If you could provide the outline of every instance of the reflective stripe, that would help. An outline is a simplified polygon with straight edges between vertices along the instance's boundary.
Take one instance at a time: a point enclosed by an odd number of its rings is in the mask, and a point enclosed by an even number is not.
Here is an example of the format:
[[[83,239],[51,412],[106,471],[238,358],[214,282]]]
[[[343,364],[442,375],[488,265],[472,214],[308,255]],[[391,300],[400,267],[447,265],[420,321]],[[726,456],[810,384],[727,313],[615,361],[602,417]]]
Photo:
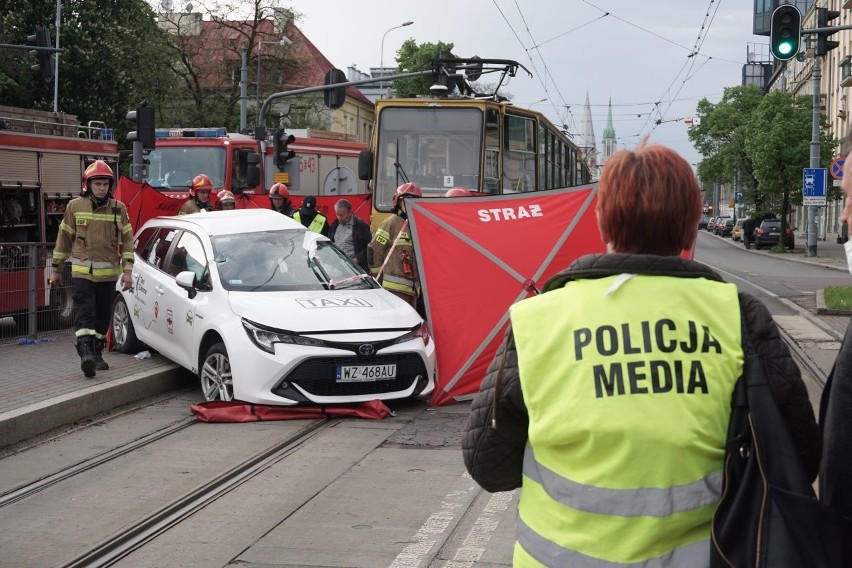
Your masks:
[[[664,517],[716,503],[721,495],[723,474],[721,470],[709,474],[703,478],[691,483],[661,488],[613,489],[581,484],[561,476],[536,461],[532,448],[527,444],[524,455],[523,474],[541,485],[552,499],[564,505],[583,512],[626,517],[636,517],[641,516]]]
[[[87,336],[92,336],[96,335],[97,332],[95,330],[86,328],[82,328],[75,331],[75,335],[76,337]]]
[[[130,233],[132,232],[132,228],[130,224],[126,224],[122,229],[122,233]]]
[[[518,516],[516,532],[518,539],[516,546],[520,545],[527,554],[539,562],[547,566],[569,566],[573,568],[662,568],[685,567],[700,567],[709,565],[710,555],[709,538],[676,549],[664,555],[636,563],[618,563],[587,556],[577,551],[561,547],[537,534]],[[517,562],[518,550],[515,554]]]
[[[90,275],[94,277],[116,277],[120,275],[122,271],[121,267],[101,268],[91,268],[87,266],[76,265],[72,265],[71,270],[72,274],[83,274]]]
[[[395,291],[414,296],[416,295],[415,289],[411,286],[407,286],[388,281],[387,277],[383,277],[382,286],[386,289],[390,291]]]
[[[95,213],[84,211],[79,211],[74,213],[75,219],[81,219],[106,222],[113,223],[116,219],[121,217],[120,213],[116,214],[110,213]]]
[[[75,232],[74,228],[70,226],[63,221],[60,225],[60,229],[68,234],[74,236]]]
[[[397,276],[389,275],[385,275],[383,278],[384,281],[391,282],[400,285],[404,285],[409,287],[413,289],[415,284],[413,280],[402,278]]]
[[[110,268],[119,267],[118,263],[114,262],[106,261],[95,261],[83,260],[75,258],[71,258],[72,265],[87,267],[98,268]]]

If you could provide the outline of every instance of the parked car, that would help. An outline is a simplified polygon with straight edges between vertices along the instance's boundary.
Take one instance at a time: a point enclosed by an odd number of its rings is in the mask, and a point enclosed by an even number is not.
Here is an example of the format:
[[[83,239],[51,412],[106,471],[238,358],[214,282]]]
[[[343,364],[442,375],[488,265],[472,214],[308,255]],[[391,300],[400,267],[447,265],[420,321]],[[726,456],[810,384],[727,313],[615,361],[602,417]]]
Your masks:
[[[727,221],[730,221],[730,226],[732,230],[733,225],[733,221],[732,217],[725,216],[721,216],[716,218],[713,232],[717,235],[723,236],[723,232],[725,229]]]
[[[773,220],[763,220],[757,229],[755,230],[754,239],[755,248],[758,250],[778,245],[781,236],[782,228],[782,222],[779,220]],[[788,222],[784,222],[784,239],[783,243],[785,247],[790,249],[794,248],[795,242],[795,238],[794,233]]]
[[[709,222],[711,218],[709,217],[703,216],[699,221],[698,229],[701,230],[706,230]]]
[[[743,225],[746,220],[745,218],[741,218],[736,221],[733,227],[731,235],[733,241],[738,242],[742,241],[743,237]]]
[[[727,216],[717,223],[718,234],[723,237],[730,236],[732,235],[733,228],[735,224],[733,219]]]
[[[708,221],[708,223],[706,227],[706,231],[713,232],[715,227],[715,223],[716,217],[710,217]]]
[[[235,399],[258,404],[345,403],[413,397],[434,391],[435,348],[426,323],[414,309],[361,271],[331,241],[288,217],[265,209],[246,209],[150,219],[136,234],[132,291],[117,290],[113,306],[112,329],[115,346],[121,353],[135,353],[143,343],[198,375],[204,397],[207,401]]]

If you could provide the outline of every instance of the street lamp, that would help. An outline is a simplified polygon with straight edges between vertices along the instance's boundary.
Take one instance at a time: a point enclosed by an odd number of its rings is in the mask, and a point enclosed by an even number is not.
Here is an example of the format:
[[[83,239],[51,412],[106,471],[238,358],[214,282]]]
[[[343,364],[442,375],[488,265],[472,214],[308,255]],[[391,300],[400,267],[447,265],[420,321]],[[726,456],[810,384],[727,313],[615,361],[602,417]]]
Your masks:
[[[261,73],[261,50],[263,44],[288,45],[292,44],[291,40],[285,36],[278,41],[260,41],[256,44],[258,45],[257,54],[256,99],[256,112],[259,113],[260,105],[260,95]]]
[[[383,52],[384,54],[383,47],[385,38],[388,33],[392,30],[411,25],[415,22],[412,21],[405,21],[401,25],[395,26],[387,30],[382,37],[381,45],[380,62],[380,67],[382,70],[383,75],[384,73],[383,58]]]

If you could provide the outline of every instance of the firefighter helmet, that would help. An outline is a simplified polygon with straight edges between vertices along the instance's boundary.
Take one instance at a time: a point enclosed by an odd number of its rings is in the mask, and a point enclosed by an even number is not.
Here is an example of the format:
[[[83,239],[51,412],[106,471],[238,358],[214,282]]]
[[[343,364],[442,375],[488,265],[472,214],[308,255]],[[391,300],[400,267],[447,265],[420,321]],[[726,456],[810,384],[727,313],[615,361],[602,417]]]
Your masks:
[[[418,197],[422,197],[422,193],[420,188],[415,183],[408,182],[399,186],[396,191],[392,199],[393,206],[396,206],[400,197],[406,195],[410,195]]]
[[[88,192],[89,184],[90,179],[105,178],[109,179],[110,187],[109,185],[108,195],[110,195],[115,185],[115,177],[111,168],[103,160],[96,160],[85,169],[83,176],[83,185],[82,190],[84,194]]]
[[[235,203],[235,197],[233,193],[227,190],[222,189],[217,195],[219,202],[224,203],[230,202],[231,203]]]
[[[199,174],[194,177],[190,186],[189,191],[191,197],[195,197],[198,191],[212,191],[214,187],[212,182],[208,176],[204,174]]]
[[[282,183],[276,183],[270,187],[268,194],[270,198],[276,197],[280,197],[285,199],[289,199],[289,191],[286,185]]]
[[[446,192],[445,197],[470,197],[474,195],[471,191],[465,188],[461,187],[454,187]]]

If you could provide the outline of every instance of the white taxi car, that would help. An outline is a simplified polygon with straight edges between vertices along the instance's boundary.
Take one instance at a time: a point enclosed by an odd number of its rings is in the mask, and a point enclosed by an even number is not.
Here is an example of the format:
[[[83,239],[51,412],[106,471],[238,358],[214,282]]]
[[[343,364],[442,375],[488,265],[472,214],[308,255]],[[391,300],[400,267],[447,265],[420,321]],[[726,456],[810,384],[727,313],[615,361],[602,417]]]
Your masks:
[[[266,209],[244,209],[150,219],[136,234],[132,290],[118,290],[113,304],[112,327],[114,343],[121,353],[135,353],[143,343],[198,375],[204,396],[209,401],[234,399],[258,404],[345,403],[402,398],[430,394],[435,385],[435,352],[427,325],[412,307],[384,289],[325,238],[284,215]]]

